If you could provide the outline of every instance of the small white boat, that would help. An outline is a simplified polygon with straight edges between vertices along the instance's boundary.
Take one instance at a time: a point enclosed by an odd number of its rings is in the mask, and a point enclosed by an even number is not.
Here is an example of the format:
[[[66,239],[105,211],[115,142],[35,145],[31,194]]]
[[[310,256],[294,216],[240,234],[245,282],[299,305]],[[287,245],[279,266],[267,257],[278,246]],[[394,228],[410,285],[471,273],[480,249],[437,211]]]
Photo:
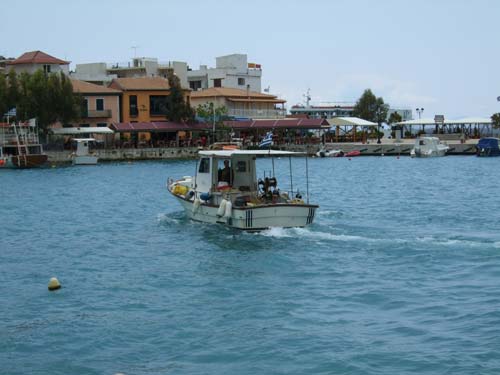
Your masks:
[[[442,142],[436,137],[421,137],[416,139],[414,147],[410,152],[410,157],[439,157],[444,156],[449,149],[448,145]]]
[[[290,182],[290,191],[285,192],[279,189],[274,173],[270,176],[257,180],[256,169],[256,156],[279,157],[302,155],[292,152],[268,150],[241,150],[235,149],[218,151],[214,150],[200,151],[195,177],[187,176],[175,181],[169,179],[167,185],[169,192],[180,202],[189,218],[193,220],[209,223],[219,223],[234,228],[253,231],[276,227],[302,227],[312,224],[318,205],[309,204],[308,183],[306,178],[306,203],[298,192],[294,191],[291,177]],[[308,171],[306,157],[306,176]],[[220,168],[223,162],[224,168]]]
[[[344,152],[341,150],[340,149],[336,150],[332,150],[320,149],[316,154],[317,157],[339,157],[344,156]]]
[[[98,157],[90,151],[90,145],[97,141],[93,138],[75,138],[72,140],[76,142],[76,150],[71,156],[73,165],[96,165],[98,161]]]

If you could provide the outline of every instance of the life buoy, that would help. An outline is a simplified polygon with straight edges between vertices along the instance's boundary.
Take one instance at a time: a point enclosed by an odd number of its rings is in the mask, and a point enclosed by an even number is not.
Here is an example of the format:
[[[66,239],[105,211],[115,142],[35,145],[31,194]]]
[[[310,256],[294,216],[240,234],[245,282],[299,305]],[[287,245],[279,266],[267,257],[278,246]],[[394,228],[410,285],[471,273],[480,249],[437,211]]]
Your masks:
[[[5,164],[5,160],[4,159],[0,159],[0,166],[3,166]]]

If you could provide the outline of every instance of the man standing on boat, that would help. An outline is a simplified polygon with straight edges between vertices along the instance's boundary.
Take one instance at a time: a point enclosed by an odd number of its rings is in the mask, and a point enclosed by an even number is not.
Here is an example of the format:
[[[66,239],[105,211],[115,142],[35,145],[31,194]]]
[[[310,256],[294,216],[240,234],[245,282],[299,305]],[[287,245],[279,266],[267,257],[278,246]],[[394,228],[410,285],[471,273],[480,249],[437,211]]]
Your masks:
[[[224,168],[219,171],[219,182],[225,182],[230,185],[231,181],[231,169],[229,165],[229,160],[224,160]]]

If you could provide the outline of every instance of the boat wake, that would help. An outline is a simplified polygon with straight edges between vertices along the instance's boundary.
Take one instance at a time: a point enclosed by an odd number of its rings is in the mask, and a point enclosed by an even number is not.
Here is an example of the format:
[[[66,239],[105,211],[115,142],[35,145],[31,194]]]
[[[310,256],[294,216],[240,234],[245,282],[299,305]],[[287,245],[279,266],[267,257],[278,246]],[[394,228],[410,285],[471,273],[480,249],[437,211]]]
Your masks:
[[[435,246],[463,248],[483,248],[492,247],[500,250],[500,241],[493,242],[477,239],[441,238],[431,236],[411,238],[379,238],[355,235],[321,231],[305,228],[273,228],[259,232],[253,234],[277,239],[284,238],[299,238],[307,240],[316,241],[349,242],[394,245],[414,245],[431,244]]]
[[[186,220],[184,216],[184,212],[180,211],[176,212],[168,213],[163,213],[157,214],[157,223],[161,225],[178,225],[183,224]]]

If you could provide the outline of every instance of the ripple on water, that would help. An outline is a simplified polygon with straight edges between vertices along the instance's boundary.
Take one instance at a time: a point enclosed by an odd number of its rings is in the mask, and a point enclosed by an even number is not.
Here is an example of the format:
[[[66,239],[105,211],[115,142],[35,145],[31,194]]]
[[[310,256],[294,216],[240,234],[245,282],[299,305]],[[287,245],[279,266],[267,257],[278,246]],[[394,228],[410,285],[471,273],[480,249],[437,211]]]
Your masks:
[[[165,191],[167,176],[183,176],[196,168],[193,161],[100,164],[97,168],[61,168],[24,171],[2,171],[0,184],[4,199],[0,200],[0,212],[7,212],[0,228],[0,280],[4,293],[0,293],[0,373],[79,374],[123,373],[128,374],[177,373],[181,374],[330,373],[419,373],[497,373],[500,369],[500,252],[499,218],[500,196],[494,194],[500,170],[476,158],[459,157],[423,160],[366,157],[350,160],[310,160],[312,200],[321,204],[314,224],[306,228],[274,228],[253,234],[187,220],[179,205]],[[286,181],[287,160],[275,160],[278,181]],[[54,293],[47,292],[47,281],[57,275],[64,288]],[[305,192],[301,166],[294,170],[294,186]],[[273,165],[259,159],[259,166],[269,171]],[[480,186],[475,183],[479,176],[488,176]]]

